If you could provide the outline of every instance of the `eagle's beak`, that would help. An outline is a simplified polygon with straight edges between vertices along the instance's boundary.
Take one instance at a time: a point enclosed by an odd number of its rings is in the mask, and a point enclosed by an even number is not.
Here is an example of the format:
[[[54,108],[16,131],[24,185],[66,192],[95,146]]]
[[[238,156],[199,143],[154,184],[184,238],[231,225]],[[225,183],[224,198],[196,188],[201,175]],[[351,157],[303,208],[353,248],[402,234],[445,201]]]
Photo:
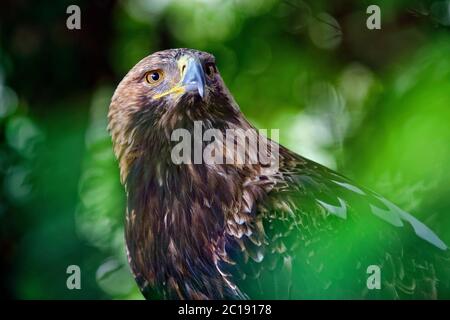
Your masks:
[[[180,59],[178,63],[181,73],[181,84],[185,87],[186,92],[193,91],[198,93],[203,100],[205,93],[205,77],[202,65],[198,58],[190,56],[185,56]]]

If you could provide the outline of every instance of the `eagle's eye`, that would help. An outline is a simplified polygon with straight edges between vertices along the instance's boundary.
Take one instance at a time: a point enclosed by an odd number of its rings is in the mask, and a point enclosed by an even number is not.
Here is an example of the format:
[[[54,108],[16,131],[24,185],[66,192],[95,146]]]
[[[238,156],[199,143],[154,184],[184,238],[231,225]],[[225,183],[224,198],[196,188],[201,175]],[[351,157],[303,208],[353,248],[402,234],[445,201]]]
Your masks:
[[[215,64],[210,62],[211,63],[206,63],[205,66],[205,73],[210,77],[214,75],[217,71],[217,69]]]
[[[162,70],[161,70],[157,69],[159,70],[154,70],[147,72],[145,78],[147,82],[148,83],[153,85],[159,82],[163,79],[163,74]]]

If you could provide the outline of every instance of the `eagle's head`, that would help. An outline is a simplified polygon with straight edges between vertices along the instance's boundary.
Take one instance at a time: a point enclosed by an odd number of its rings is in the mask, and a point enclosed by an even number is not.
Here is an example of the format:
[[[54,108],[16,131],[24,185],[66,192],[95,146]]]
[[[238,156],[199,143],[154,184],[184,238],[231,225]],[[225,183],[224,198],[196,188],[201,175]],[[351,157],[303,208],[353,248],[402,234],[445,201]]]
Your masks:
[[[112,99],[109,114],[109,129],[113,139],[115,152],[120,162],[122,171],[126,170],[130,163],[143,150],[155,152],[164,152],[164,148],[170,145],[170,136],[174,129],[181,128],[191,130],[195,121],[201,121],[207,127],[220,129],[226,128],[228,123],[237,123],[242,119],[238,107],[223,81],[216,65],[214,56],[208,53],[191,49],[171,49],[154,53],[144,58],[131,69],[118,86]]]

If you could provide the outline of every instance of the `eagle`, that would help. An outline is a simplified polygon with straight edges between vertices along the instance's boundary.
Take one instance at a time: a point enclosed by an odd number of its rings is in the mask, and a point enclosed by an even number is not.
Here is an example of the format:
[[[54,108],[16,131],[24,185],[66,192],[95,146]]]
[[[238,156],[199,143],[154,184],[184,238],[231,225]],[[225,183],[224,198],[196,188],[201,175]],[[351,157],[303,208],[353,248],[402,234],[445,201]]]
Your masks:
[[[357,184],[340,174],[293,152],[262,134],[246,119],[221,77],[213,55],[193,49],[181,48],[156,52],[139,61],[128,73],[116,88],[109,107],[108,128],[112,138],[114,152],[120,168],[120,178],[127,195],[125,237],[127,255],[131,270],[144,297],[148,299],[433,299],[450,297],[450,257],[448,247],[430,228],[381,195]],[[203,130],[213,129],[224,134],[237,129],[254,133],[249,137],[265,143],[269,161],[229,161],[210,163],[203,161],[174,161],[173,153],[180,140],[173,139],[173,131],[184,130],[195,137],[196,123]],[[232,140],[231,146],[216,141],[214,152],[222,151],[226,155],[231,154],[247,140]],[[252,145],[241,149],[248,158],[257,155],[259,151]],[[200,139],[201,148],[213,142]]]

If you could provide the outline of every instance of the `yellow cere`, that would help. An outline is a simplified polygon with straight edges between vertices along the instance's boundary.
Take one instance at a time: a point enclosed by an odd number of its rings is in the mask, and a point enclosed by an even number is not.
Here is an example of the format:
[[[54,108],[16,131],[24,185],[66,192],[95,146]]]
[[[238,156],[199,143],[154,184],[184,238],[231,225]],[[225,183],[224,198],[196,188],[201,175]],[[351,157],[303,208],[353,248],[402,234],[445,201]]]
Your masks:
[[[183,86],[177,85],[167,91],[164,92],[156,95],[153,97],[156,99],[158,99],[162,97],[173,93],[177,94],[181,94],[185,92],[185,88]]]
[[[184,55],[180,57],[177,62],[179,71],[180,71],[180,79],[183,79],[185,71],[186,71],[186,67],[188,63],[189,59],[193,59],[191,57]]]
[[[182,79],[183,79],[189,57],[187,56],[183,56],[179,58],[177,62],[180,73],[180,83],[175,86],[167,91],[161,93],[154,96],[154,99],[158,99],[167,95],[172,94],[181,94],[185,92],[185,88],[180,84]]]

